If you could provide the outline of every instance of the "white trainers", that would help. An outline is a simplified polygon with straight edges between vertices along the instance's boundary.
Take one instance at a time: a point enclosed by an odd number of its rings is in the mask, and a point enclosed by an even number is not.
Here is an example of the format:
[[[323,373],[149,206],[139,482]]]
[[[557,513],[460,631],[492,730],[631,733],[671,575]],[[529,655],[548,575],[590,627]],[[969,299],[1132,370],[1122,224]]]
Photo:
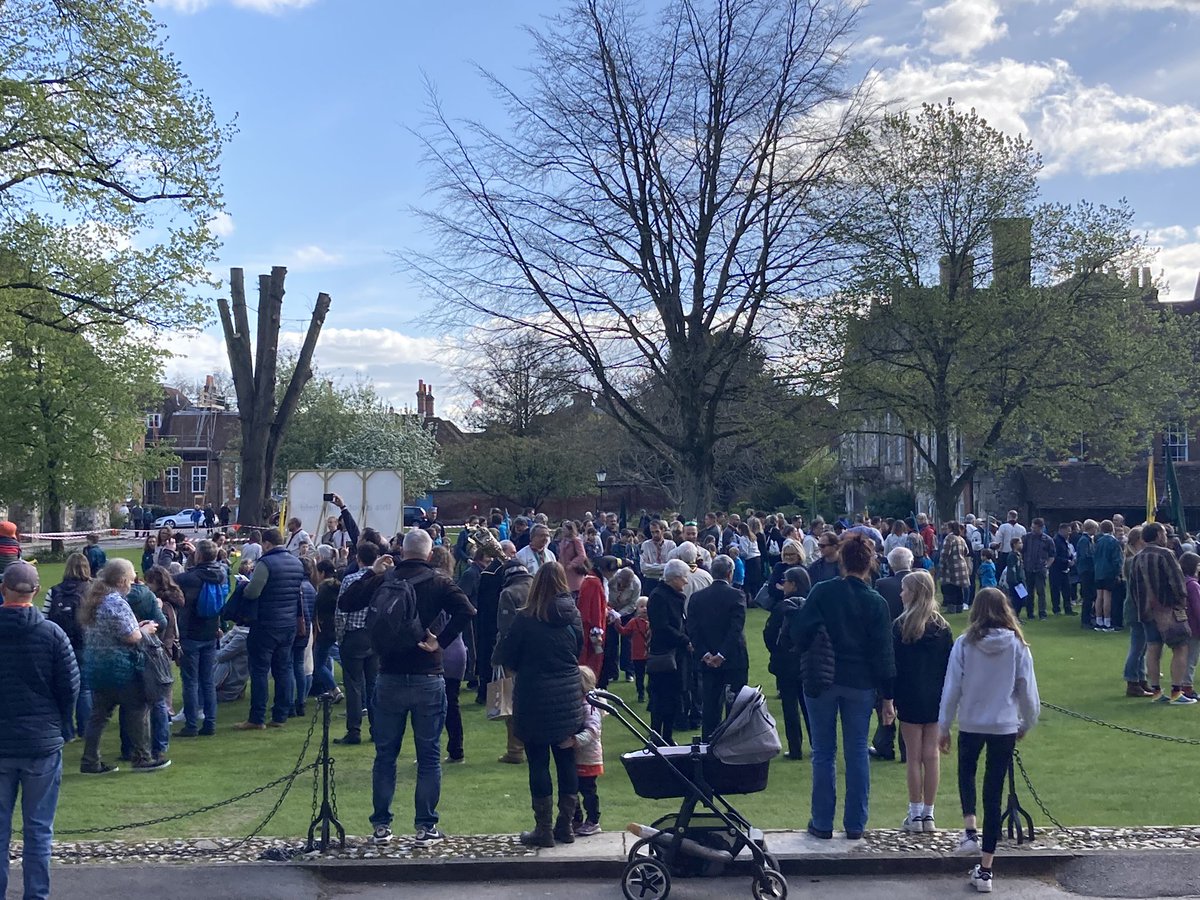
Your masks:
[[[971,871],[970,879],[977,892],[981,892],[988,893],[992,892],[993,879],[992,872],[981,869],[981,865],[977,864]]]
[[[928,816],[923,816],[921,821],[923,833],[933,833],[937,832],[934,817],[930,815]]]
[[[968,836],[964,830],[960,839],[956,853],[960,855],[976,855],[981,852],[979,843],[977,838]]]
[[[923,820],[920,816],[914,817],[910,816],[906,816],[901,826],[901,830],[908,833],[921,833],[924,831]]]

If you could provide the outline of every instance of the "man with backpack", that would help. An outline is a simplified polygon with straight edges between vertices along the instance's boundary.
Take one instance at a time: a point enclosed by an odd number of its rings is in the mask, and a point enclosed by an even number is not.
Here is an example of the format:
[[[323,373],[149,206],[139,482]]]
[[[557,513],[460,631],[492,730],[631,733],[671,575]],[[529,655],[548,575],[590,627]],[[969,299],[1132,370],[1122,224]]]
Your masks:
[[[415,527],[403,537],[401,561],[386,576],[377,576],[379,584],[372,592],[367,622],[381,667],[376,687],[373,732],[376,753],[372,776],[373,813],[370,818],[374,844],[388,844],[392,838],[392,804],[396,783],[396,762],[410,716],[417,757],[417,770],[415,790],[415,845],[428,847],[443,841],[437,810],[441,786],[441,736],[445,721],[446,697],[441,653],[465,628],[476,612],[463,592],[451,578],[434,569],[428,562],[433,542],[428,532]],[[443,612],[449,620],[436,636],[429,629]]]
[[[185,726],[174,736],[184,738],[215,734],[217,701],[214,673],[218,643],[220,614],[228,594],[228,583],[225,569],[217,560],[217,546],[212,540],[201,540],[196,544],[193,557],[193,567],[177,576],[176,580],[185,597],[185,604],[178,617],[182,654],[180,665],[182,677]],[[203,712],[203,725],[198,721]]]

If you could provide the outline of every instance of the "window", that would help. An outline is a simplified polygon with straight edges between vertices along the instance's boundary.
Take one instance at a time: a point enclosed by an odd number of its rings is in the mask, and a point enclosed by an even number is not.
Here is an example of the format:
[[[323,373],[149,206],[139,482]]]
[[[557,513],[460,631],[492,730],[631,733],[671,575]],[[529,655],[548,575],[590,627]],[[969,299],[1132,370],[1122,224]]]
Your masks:
[[[1189,458],[1188,436],[1185,423],[1169,423],[1165,429],[1163,439],[1163,459],[1165,460],[1169,458],[1177,462],[1186,462]]]
[[[208,468],[206,464],[202,466],[193,466],[191,469],[191,491],[195,494],[205,494],[207,488]]]
[[[171,494],[175,494],[179,492],[180,488],[180,467],[171,467],[166,469],[164,479],[166,483],[166,493]]]
[[[146,426],[147,430],[157,430],[161,429],[162,423],[162,417],[160,413],[148,413],[145,418]]]

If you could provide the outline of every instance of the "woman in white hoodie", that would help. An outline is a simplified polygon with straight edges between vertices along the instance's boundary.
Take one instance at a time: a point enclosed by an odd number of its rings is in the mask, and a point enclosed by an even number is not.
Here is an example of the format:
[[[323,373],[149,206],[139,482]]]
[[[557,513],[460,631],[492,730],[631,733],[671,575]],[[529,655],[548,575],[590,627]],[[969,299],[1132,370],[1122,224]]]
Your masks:
[[[950,725],[959,719],[958,779],[964,819],[964,833],[958,851],[966,855],[981,851],[981,860],[971,872],[971,882],[980,893],[992,891],[992,866],[1000,829],[1002,791],[1015,746],[1037,722],[1040,706],[1031,653],[1005,594],[996,588],[986,588],[978,592],[970,611],[969,627],[953,646],[943,688],[939,722],[939,746],[944,754],[951,749]],[[976,827],[976,795],[975,778],[979,757],[986,746],[987,753],[983,787],[984,823],[981,848]]]

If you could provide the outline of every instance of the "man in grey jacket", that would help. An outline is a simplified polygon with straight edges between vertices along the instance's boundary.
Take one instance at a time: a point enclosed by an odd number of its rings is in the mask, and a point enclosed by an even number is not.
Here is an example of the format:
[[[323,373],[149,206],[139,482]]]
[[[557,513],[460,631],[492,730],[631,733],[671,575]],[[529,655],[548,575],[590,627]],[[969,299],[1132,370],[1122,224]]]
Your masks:
[[[497,650],[516,618],[518,611],[526,605],[532,578],[527,569],[521,561],[514,559],[506,563],[502,570],[503,586],[499,599],[497,615],[497,635],[495,645]],[[505,721],[507,732],[507,743],[506,752],[498,758],[499,762],[511,764],[525,764],[523,741],[514,734],[512,717],[508,717]],[[493,651],[492,666],[498,665]],[[506,670],[505,675],[511,676],[511,672]]]

